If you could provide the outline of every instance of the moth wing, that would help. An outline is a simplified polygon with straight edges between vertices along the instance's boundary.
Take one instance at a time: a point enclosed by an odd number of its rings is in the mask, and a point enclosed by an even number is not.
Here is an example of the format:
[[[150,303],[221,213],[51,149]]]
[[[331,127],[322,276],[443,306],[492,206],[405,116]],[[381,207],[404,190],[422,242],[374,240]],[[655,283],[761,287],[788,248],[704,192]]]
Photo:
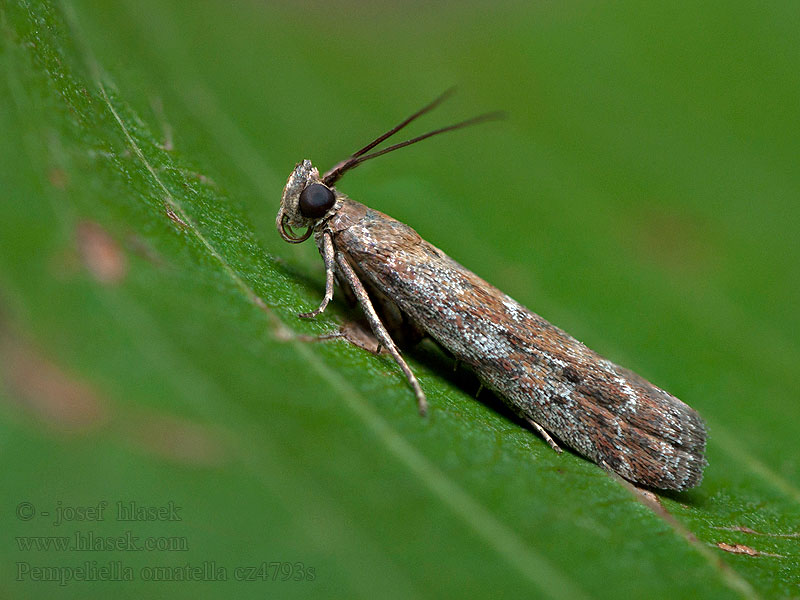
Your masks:
[[[373,287],[390,291],[392,300],[423,330],[467,365],[516,412],[533,420],[576,451],[632,481],[650,487],[681,490],[697,485],[703,476],[706,427],[697,413],[683,402],[629,370],[608,361],[482,279],[424,240],[410,227],[369,208],[364,217],[337,233],[335,242]]]

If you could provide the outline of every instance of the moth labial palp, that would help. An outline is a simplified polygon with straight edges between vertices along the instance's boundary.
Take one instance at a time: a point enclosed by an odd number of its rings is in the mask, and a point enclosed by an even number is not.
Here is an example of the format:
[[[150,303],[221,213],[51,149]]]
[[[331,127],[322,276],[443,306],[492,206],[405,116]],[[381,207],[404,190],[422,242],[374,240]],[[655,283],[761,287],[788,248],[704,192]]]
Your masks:
[[[371,149],[438,104],[449,94],[445,94],[322,175],[307,159],[297,164],[284,189],[275,225],[285,241],[298,244],[313,235],[325,264],[327,285],[319,308],[299,316],[314,317],[322,313],[333,295],[334,276],[347,285],[363,311],[376,338],[398,364],[415,393],[420,413],[426,414],[426,396],[374,307],[368,289],[392,303],[406,320],[451,353],[457,361],[471,368],[485,385],[543,436],[551,447],[560,452],[556,439],[598,464],[639,485],[661,489],[683,490],[700,484],[705,464],[706,426],[696,411],[633,372],[605,359],[468,270],[422,238],[411,227],[347,197],[333,185],[344,173],[367,160],[435,135],[499,117],[491,113],[445,127],[377,151]]]

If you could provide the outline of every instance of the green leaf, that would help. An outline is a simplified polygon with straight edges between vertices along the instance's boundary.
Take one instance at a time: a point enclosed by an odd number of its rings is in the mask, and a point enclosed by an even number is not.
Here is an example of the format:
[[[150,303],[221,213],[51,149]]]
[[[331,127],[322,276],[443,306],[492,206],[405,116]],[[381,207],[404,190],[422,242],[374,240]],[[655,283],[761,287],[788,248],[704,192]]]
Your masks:
[[[172,3],[148,0],[95,6],[85,1],[0,3],[0,184],[0,440],[4,449],[2,593],[10,597],[162,596],[289,597],[787,597],[799,595],[800,458],[797,451],[800,275],[798,138],[799,16],[796,4],[545,6],[508,3],[489,11],[482,6]],[[394,364],[340,341],[313,344],[285,338],[329,332],[355,314],[340,298],[314,322],[299,321],[295,313],[315,307],[324,289],[322,264],[312,244],[291,247],[279,239],[273,223],[285,177],[302,157],[327,168],[455,83],[462,92],[408,135],[497,108],[509,111],[509,121],[460,131],[364,165],[338,186],[352,197],[413,225],[425,238],[592,347],[662,385],[699,410],[709,422],[709,467],[699,489],[648,500],[573,453],[558,455],[489,398],[474,399],[477,382],[428,344],[408,353],[432,406],[428,420],[417,416],[413,396]]]

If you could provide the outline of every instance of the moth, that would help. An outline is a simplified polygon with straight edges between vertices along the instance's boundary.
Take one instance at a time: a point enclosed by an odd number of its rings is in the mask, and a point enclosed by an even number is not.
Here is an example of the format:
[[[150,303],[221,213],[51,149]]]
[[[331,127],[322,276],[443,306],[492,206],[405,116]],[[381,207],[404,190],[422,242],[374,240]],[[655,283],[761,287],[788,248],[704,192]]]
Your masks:
[[[534,429],[559,453],[558,440],[588,459],[638,485],[657,489],[684,490],[700,484],[705,464],[706,427],[698,413],[683,402],[633,372],[606,359],[499,290],[420,237],[411,227],[349,198],[334,186],[343,174],[363,162],[436,135],[497,117],[495,113],[483,115],[371,152],[373,148],[443,101],[447,92],[321,175],[308,159],[297,164],[284,188],[275,226],[286,242],[301,243],[313,235],[326,269],[325,295],[317,309],[298,316],[311,319],[322,313],[334,295],[334,278],[358,302],[377,340],[402,370],[416,397],[420,413],[427,413],[426,396],[398,349],[386,325],[429,336],[475,373],[483,386],[489,388]]]

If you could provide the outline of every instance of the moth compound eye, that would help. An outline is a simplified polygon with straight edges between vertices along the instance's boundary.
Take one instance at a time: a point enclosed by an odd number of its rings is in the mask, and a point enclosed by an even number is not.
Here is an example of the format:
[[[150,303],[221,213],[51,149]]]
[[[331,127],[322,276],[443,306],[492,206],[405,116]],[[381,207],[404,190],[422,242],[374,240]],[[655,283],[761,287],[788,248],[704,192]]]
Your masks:
[[[335,196],[333,192],[324,185],[317,183],[313,183],[305,188],[301,193],[299,197],[299,209],[302,215],[307,218],[316,219],[325,215],[335,203]]]

